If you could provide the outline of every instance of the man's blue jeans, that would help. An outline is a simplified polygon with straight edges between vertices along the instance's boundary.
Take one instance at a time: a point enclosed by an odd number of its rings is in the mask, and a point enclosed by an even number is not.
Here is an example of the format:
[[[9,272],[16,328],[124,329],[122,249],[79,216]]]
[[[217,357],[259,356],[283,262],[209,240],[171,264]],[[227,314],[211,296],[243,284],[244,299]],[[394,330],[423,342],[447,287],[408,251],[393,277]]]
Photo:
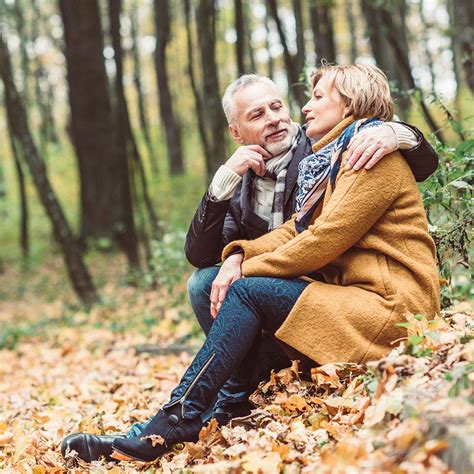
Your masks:
[[[233,314],[242,303],[236,305],[227,300],[235,300],[234,292],[240,294],[246,293],[254,303],[247,302],[245,311],[255,313],[252,317],[257,324],[251,324],[252,330],[247,333],[243,328],[234,327],[234,331],[228,331],[230,327],[227,323],[224,331],[223,324],[216,324],[210,314],[210,293],[212,283],[219,271],[219,267],[211,267],[195,271],[188,282],[188,291],[191,304],[200,325],[206,335],[210,335],[211,331],[215,325],[213,340],[218,336],[224,341],[224,346],[234,346],[233,339],[247,349],[235,367],[228,378],[214,395],[212,399],[200,402],[199,415],[204,419],[208,418],[213,409],[226,407],[246,401],[248,397],[256,388],[259,382],[267,378],[272,369],[278,370],[289,365],[290,359],[273,335],[286,317],[307,283],[300,280],[289,280],[266,278],[252,278],[239,280],[232,286],[216,320],[221,323],[230,318],[226,315],[229,311]],[[182,389],[193,377],[192,367],[196,365],[196,361],[204,348],[206,343],[183,378],[180,384],[173,392],[171,399],[173,402],[183,396]],[[137,436],[148,423],[135,424],[127,434],[128,437]],[[262,324],[265,315],[273,321],[270,325]],[[196,416],[196,410],[190,409],[188,417]],[[231,318],[230,323],[236,323],[239,318]],[[256,315],[262,311],[262,317]],[[238,293],[234,287],[239,288]],[[229,340],[225,341],[226,336]]]

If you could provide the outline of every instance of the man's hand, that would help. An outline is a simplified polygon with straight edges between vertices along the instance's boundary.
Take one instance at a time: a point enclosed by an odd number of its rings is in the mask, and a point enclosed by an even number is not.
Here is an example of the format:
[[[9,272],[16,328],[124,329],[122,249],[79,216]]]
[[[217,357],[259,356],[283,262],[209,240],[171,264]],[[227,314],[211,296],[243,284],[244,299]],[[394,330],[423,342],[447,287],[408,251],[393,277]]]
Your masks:
[[[251,167],[258,176],[263,176],[265,173],[265,160],[272,158],[272,155],[262,147],[258,145],[251,145],[247,146],[242,146],[238,148],[225,164],[229,168],[242,177],[248,169]]]
[[[370,169],[382,158],[386,155],[398,149],[396,134],[390,126],[385,124],[380,126],[370,128],[363,130],[352,138],[348,146],[348,151],[346,159],[346,167],[349,169],[353,168],[357,170],[361,169],[365,164],[365,169]]]
[[[243,258],[243,254],[235,254],[228,257],[223,263],[215,280],[213,280],[210,298],[211,304],[210,308],[211,316],[215,319],[228,291],[228,290],[232,283],[241,277],[241,265]]]

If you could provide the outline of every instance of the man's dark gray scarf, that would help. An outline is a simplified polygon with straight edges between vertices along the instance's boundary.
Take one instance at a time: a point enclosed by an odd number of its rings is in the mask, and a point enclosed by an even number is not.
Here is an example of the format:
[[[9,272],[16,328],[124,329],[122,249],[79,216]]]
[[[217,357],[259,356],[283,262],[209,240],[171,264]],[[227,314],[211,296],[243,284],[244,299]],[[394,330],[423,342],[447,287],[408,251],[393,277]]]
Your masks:
[[[264,177],[276,181],[272,208],[269,224],[269,230],[273,230],[284,223],[284,196],[287,172],[288,166],[298,145],[298,143],[302,133],[301,128],[298,124],[291,122],[292,130],[294,134],[293,140],[289,149],[281,155],[273,158],[266,162],[266,171]]]

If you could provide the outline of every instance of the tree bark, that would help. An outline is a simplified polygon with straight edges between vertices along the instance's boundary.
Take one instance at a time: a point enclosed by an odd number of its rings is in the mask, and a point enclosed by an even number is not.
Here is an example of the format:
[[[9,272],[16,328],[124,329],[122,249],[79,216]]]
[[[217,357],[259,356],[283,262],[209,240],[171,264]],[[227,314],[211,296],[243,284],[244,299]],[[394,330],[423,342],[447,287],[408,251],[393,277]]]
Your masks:
[[[107,79],[103,55],[104,44],[97,0],[82,0],[78,2],[60,0],[60,7],[64,25],[65,49],[71,113],[71,136],[78,160],[80,181],[81,223],[81,238],[105,238],[122,244],[124,236],[128,235],[126,210],[123,203],[124,199],[123,180],[121,176],[123,165],[119,160],[120,152],[115,133]]]
[[[194,55],[193,44],[192,27],[191,4],[191,0],[185,0],[184,3],[185,16],[186,32],[187,58],[187,70],[190,81],[195,104],[199,134],[205,157],[206,163],[209,163],[212,159],[209,141],[207,136],[202,98],[201,94],[197,86],[193,59]]]
[[[354,2],[348,2],[346,7],[348,27],[349,27],[350,41],[350,60],[353,65],[356,61],[358,55],[356,27],[356,21],[353,10],[354,6]]]
[[[318,66],[323,59],[331,63],[336,63],[336,50],[334,36],[332,12],[333,8],[333,0],[310,0],[310,16],[314,39],[317,62]]]
[[[235,42],[236,49],[235,51],[238,75],[240,76],[246,74],[245,57],[245,37],[244,16],[243,9],[242,0],[234,0],[235,18],[236,44]]]
[[[393,17],[388,10],[382,9],[381,12],[381,18],[386,30],[389,43],[393,51],[394,51],[398,66],[405,76],[407,82],[408,88],[418,93],[420,106],[423,114],[428,125],[441,143],[446,143],[440,127],[436,122],[434,118],[431,114],[424,100],[423,93],[421,89],[416,84],[411,71],[408,54],[408,45],[401,41],[400,40],[400,36],[397,32],[397,26],[394,24]]]
[[[25,261],[28,257],[30,252],[29,225],[29,211],[26,193],[26,188],[25,177],[22,165],[22,160],[20,154],[21,152],[14,134],[11,122],[11,116],[5,107],[11,149],[15,164],[15,168],[17,173],[18,183],[18,187],[20,202],[20,247],[22,252],[22,256]]]
[[[158,166],[157,157],[154,152],[150,132],[149,120],[147,110],[144,99],[145,94],[143,90],[141,70],[139,45],[138,40],[139,34],[137,13],[138,7],[137,0],[135,0],[132,6],[130,17],[131,37],[132,41],[131,46],[131,51],[133,63],[133,80],[137,96],[137,103],[139,120],[141,129],[147,150],[152,172],[155,176],[158,176]]]
[[[292,56],[289,49],[287,40],[283,25],[278,13],[277,0],[267,0],[267,4],[269,9],[270,14],[275,22],[283,50],[285,68],[287,73],[290,93],[301,109],[307,101],[305,94],[305,83],[300,80],[300,75],[302,71],[299,67],[300,60],[296,54],[296,56]]]
[[[98,300],[91,278],[83,261],[80,248],[71,230],[47,177],[46,170],[43,162],[40,158],[29,128],[26,111],[14,84],[10,58],[6,44],[0,34],[0,74],[5,86],[5,99],[7,111],[14,135],[21,145],[22,149],[22,154],[30,170],[36,188],[43,205],[51,221],[55,236],[60,245],[70,279],[76,293],[85,306],[89,307]]]
[[[474,63],[473,59],[474,53],[474,35],[473,31],[474,17],[474,3],[470,0],[448,0],[448,9],[450,17],[450,28],[456,54],[457,70],[462,71],[463,81],[467,84],[471,91],[474,91]]]
[[[400,114],[406,116],[410,107],[410,100],[406,92],[410,87],[409,82],[409,78],[398,62],[397,54],[391,44],[389,36],[393,36],[407,56],[408,51],[408,46],[404,32],[404,28],[402,0],[392,2],[373,0],[361,0],[361,8],[366,21],[367,31],[373,55],[379,68],[383,70],[387,75],[391,82],[396,84],[397,90],[393,91],[393,95],[397,103]],[[391,17],[390,22],[391,26],[387,26],[384,16],[386,12]],[[397,16],[397,21],[393,20],[393,16]]]
[[[225,128],[226,120],[222,109],[221,102],[215,51],[216,40],[215,35],[215,24],[216,12],[214,0],[201,0],[198,4],[196,11],[196,19],[198,34],[198,42],[200,53],[200,57],[203,81],[203,102],[206,106],[203,110],[206,127],[210,153],[206,160],[207,174],[209,180],[211,179],[226,156],[226,141]]]
[[[169,0],[154,0],[156,37],[155,64],[158,86],[161,119],[165,130],[170,172],[172,175],[183,174],[184,170],[180,127],[177,116],[174,113],[167,69],[166,49],[170,39],[170,27]]]

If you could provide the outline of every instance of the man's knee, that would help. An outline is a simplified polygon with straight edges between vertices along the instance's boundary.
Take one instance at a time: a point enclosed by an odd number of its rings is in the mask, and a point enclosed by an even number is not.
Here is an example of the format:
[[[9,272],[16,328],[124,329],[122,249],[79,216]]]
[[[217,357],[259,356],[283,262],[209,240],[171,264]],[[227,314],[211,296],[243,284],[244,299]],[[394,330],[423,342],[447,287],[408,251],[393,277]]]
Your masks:
[[[215,267],[210,267],[199,269],[193,272],[188,281],[187,285],[188,293],[191,303],[197,299],[201,298],[204,296],[209,297],[211,289],[212,283],[217,275],[220,267],[213,266]]]

